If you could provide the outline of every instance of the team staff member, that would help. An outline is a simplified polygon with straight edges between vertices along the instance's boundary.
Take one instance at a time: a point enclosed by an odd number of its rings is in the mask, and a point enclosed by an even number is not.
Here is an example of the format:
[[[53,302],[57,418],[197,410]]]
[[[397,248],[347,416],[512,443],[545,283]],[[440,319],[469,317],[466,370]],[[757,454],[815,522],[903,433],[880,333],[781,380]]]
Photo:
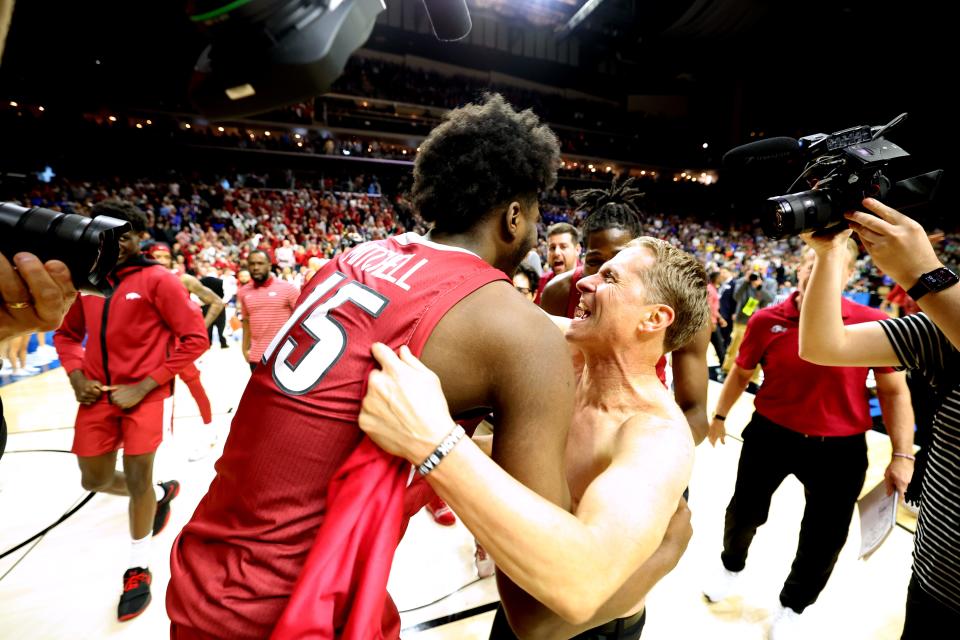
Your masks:
[[[872,426],[865,383],[868,371],[866,367],[823,367],[799,359],[799,319],[816,254],[808,249],[798,270],[798,289],[785,302],[756,311],[750,319],[736,361],[723,387],[710,428],[710,442],[725,441],[725,416],[746,387],[757,365],[762,361],[766,377],[755,398],[755,414],[745,429],[734,494],[727,508],[721,569],[703,591],[709,600],[717,602],[731,593],[738,574],[743,570],[755,531],[766,521],[772,495],[788,475],[793,474],[804,485],[806,502],[795,560],[780,594],[781,609],[776,616],[772,633],[774,639],[795,637],[800,614],[817,599],[829,578],[846,538],[854,507],[863,485],[867,464],[866,433]],[[877,392],[884,420],[895,452],[912,453],[913,415],[904,374],[881,368],[875,369]],[[913,471],[912,457],[893,456],[884,473],[888,491],[905,492]],[[886,318],[884,312],[844,299],[840,302],[844,325]],[[855,267],[858,247],[850,240],[847,250],[844,281],[849,280]]]
[[[575,192],[573,196],[581,207],[590,212],[583,222],[582,236],[587,244],[583,267],[554,277],[545,287],[540,305],[550,315],[573,318],[581,297],[577,284],[580,279],[596,274],[601,265],[615,257],[630,241],[642,235],[638,204],[644,195],[633,187],[634,179],[628,179],[619,183],[615,181],[609,190],[586,190]],[[691,340],[671,352],[675,399],[686,416],[696,443],[700,444],[706,436],[708,427],[707,408],[708,371],[706,358],[710,337],[710,326],[705,326]],[[656,366],[661,382],[666,382],[666,358],[662,356]]]
[[[146,229],[146,215],[130,203],[117,200],[101,202],[93,208],[92,216],[106,215],[130,222],[132,229],[121,237],[118,264],[111,277],[116,288],[110,297],[82,296],[71,308],[53,341],[79,403],[72,451],[77,455],[84,489],[130,497],[131,561],[123,578],[124,586],[117,610],[120,622],[140,615],[151,600],[150,537],[159,533],[170,517],[170,503],[180,489],[176,480],[153,485],[153,460],[163,434],[164,399],[170,397],[173,378],[207,349],[208,343],[199,309],[191,302],[179,280],[160,265],[141,257],[138,235]],[[124,448],[123,473],[116,471],[117,449]]]
[[[299,291],[297,287],[274,276],[271,271],[270,259],[265,251],[255,250],[248,255],[248,267],[251,279],[250,283],[239,290],[237,295],[242,317],[243,336],[242,343],[243,356],[253,371],[273,338],[292,314],[296,306]]]

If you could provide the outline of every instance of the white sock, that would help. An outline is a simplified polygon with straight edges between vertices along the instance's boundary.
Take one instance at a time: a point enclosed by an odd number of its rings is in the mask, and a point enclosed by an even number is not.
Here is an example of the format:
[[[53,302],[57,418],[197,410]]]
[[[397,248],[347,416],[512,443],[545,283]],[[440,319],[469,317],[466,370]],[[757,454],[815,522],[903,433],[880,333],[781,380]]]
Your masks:
[[[129,568],[139,567],[146,568],[149,566],[151,543],[151,534],[150,534],[139,540],[132,540]]]
[[[158,484],[154,484],[155,495],[158,502],[164,497],[165,493],[164,488]]]

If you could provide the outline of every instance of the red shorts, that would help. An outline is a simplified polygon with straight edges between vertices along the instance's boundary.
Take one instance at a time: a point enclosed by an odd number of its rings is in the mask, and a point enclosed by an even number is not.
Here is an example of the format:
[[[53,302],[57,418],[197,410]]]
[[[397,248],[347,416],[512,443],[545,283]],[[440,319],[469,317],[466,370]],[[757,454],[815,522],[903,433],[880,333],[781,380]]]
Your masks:
[[[140,455],[155,452],[162,441],[164,424],[172,418],[171,398],[142,402],[131,409],[125,411],[103,399],[91,405],[80,405],[75,422],[75,431],[72,452],[81,457],[97,456],[116,451],[123,446],[125,455]]]

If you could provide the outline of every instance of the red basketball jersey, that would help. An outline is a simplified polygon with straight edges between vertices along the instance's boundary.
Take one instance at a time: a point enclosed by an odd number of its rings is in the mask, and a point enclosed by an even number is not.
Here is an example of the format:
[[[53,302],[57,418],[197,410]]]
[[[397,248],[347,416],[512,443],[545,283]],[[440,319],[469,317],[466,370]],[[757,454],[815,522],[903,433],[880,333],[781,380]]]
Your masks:
[[[469,251],[433,243],[412,232],[390,239],[362,244],[332,260],[312,279],[299,298],[295,312],[267,348],[242,397],[211,487],[173,546],[167,607],[172,622],[219,637],[266,638],[280,617],[325,516],[328,484],[362,439],[357,420],[367,378],[375,363],[369,349],[376,340],[396,349],[406,343],[416,356],[443,315],[466,296],[492,281],[510,278]]]

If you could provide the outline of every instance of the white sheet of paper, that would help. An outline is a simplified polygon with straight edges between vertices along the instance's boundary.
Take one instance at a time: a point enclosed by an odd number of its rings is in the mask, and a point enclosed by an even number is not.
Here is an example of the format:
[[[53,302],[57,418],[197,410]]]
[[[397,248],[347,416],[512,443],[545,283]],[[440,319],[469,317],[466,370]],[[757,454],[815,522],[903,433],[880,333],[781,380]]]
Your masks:
[[[897,508],[899,493],[895,491],[887,497],[884,482],[880,482],[877,486],[858,501],[858,510],[860,515],[861,535],[860,559],[866,559],[881,545],[892,530],[896,523]]]

